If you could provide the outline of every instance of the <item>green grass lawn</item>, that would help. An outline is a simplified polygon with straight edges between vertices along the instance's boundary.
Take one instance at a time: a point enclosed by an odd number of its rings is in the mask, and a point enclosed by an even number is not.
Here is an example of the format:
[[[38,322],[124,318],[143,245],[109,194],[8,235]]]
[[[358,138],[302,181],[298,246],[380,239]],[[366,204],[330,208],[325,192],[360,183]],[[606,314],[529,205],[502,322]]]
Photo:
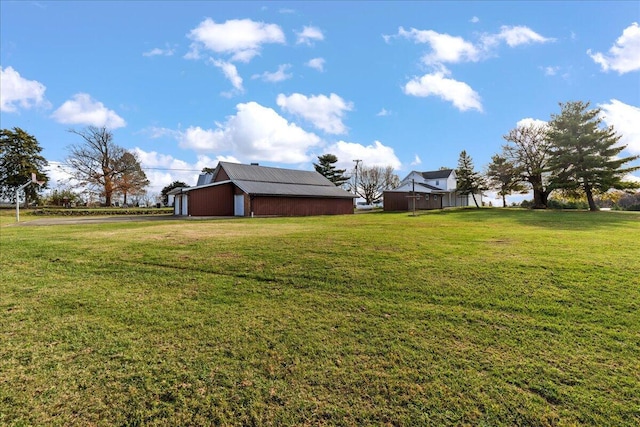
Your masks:
[[[14,226],[6,219],[0,222],[0,425],[377,425],[460,425],[485,426],[640,425],[640,214],[473,209],[412,215],[379,213],[327,217],[145,222],[40,227]]]

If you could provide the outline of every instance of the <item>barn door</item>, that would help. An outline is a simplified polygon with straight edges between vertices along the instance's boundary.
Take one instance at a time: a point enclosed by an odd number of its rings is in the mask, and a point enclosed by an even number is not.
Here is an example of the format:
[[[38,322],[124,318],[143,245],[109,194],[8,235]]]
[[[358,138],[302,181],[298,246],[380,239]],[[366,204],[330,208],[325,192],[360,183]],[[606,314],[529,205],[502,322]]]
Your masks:
[[[188,216],[188,196],[185,194],[183,194],[181,198],[181,205],[182,215],[187,216]]]
[[[244,195],[240,194],[241,195],[234,195],[234,215],[237,216],[244,216]]]

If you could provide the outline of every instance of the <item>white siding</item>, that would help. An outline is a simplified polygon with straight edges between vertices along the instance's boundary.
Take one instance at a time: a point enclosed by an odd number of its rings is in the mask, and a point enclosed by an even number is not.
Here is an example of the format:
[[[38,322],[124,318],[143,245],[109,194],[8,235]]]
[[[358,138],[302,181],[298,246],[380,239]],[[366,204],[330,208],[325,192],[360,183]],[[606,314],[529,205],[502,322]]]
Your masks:
[[[456,176],[455,171],[452,171],[452,172],[449,177],[448,176],[445,186],[446,184],[446,189],[451,191],[457,188],[457,180]]]

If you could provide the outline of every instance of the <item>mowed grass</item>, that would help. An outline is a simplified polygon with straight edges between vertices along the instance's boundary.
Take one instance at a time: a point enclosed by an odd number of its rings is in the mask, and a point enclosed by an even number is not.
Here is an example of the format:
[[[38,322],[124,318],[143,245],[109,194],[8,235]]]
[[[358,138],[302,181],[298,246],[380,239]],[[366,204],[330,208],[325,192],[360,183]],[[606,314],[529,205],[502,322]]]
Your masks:
[[[559,425],[640,425],[640,215],[632,213],[553,212],[491,209],[425,212],[419,215],[377,213],[330,217],[148,222],[44,227],[1,226],[0,343],[0,425],[435,425],[534,426]]]

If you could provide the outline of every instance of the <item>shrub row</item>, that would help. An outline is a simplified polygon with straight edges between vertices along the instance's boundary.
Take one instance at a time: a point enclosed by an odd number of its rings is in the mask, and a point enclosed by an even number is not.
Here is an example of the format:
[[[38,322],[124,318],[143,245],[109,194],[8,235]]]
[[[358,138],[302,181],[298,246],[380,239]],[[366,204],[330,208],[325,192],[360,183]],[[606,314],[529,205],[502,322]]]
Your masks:
[[[89,216],[122,215],[155,215],[172,213],[173,212],[172,208],[140,208],[124,209],[120,208],[116,209],[67,209],[45,208],[40,209],[36,209],[31,213],[34,215],[40,215],[47,216],[45,215],[65,216]]]

